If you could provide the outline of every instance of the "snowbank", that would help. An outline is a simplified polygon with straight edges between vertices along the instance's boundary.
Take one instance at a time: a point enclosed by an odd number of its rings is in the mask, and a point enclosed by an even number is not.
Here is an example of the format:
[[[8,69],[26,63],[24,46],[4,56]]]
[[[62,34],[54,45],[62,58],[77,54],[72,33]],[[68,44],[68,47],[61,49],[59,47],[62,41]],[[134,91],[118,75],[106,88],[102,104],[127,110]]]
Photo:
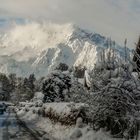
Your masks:
[[[43,105],[44,110],[45,112],[45,116],[56,122],[61,122],[63,124],[75,124],[77,118],[79,117],[86,118],[86,112],[85,114],[86,109],[86,105],[82,103],[47,103]]]
[[[82,122],[82,119],[77,119],[76,124],[77,125],[62,125],[61,123],[57,122],[55,122],[55,123],[48,118],[39,116],[37,114],[33,114],[33,112],[31,111],[27,112],[22,109],[23,110],[18,111],[18,115],[21,119],[25,121],[27,125],[29,124],[33,126],[35,126],[35,128],[40,129],[43,131],[44,131],[51,136],[52,136],[57,139],[62,140],[117,140],[119,139],[115,139],[111,138],[109,134],[108,133],[104,133],[103,130],[101,130],[97,132],[93,131],[91,127],[87,125]],[[65,109],[69,112],[69,108],[68,111],[65,104],[65,107],[61,107],[61,109],[59,107],[59,111],[57,112],[63,112],[62,110]],[[45,138],[45,135],[42,137]],[[120,138],[119,140],[121,140]]]
[[[20,102],[20,107],[18,109],[18,115],[23,114],[27,114],[27,112],[32,112],[30,113],[36,114],[40,116],[48,118],[54,122],[60,122],[62,124],[67,125],[71,125],[76,123],[76,119],[79,117],[82,117],[85,121],[86,117],[86,111],[88,107],[88,106],[82,103],[66,103],[68,102],[62,103],[63,102],[57,103],[47,103],[43,104],[43,102],[41,107],[40,105],[39,107],[38,102],[33,103],[33,102],[25,104],[27,103],[22,102],[21,104]]]
[[[33,102],[38,101],[38,100],[43,101],[44,95],[42,92],[36,92],[33,99],[32,100]]]

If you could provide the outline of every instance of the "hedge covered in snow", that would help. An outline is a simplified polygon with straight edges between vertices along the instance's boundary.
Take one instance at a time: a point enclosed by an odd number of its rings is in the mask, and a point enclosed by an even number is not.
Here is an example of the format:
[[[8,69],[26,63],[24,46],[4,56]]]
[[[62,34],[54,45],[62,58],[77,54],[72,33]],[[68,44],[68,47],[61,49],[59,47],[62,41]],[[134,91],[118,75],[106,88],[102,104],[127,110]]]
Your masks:
[[[80,117],[84,119],[86,118],[87,105],[80,103],[75,103],[77,104],[73,103],[47,103],[43,106],[45,113],[45,117],[49,117],[52,121],[57,122],[61,122],[62,124],[69,125],[75,124],[78,117]]]
[[[44,117],[48,118],[54,122],[60,122],[62,124],[67,125],[71,125],[76,123],[77,118],[82,117],[80,118],[86,119],[86,112],[88,108],[88,106],[82,103],[70,103],[63,102],[59,103],[46,103],[41,106],[36,106],[36,104],[25,104],[27,105],[23,106],[24,103],[20,103],[23,105],[16,111],[20,113],[21,112],[27,114],[25,113],[31,112],[32,114],[36,114],[42,117]]]

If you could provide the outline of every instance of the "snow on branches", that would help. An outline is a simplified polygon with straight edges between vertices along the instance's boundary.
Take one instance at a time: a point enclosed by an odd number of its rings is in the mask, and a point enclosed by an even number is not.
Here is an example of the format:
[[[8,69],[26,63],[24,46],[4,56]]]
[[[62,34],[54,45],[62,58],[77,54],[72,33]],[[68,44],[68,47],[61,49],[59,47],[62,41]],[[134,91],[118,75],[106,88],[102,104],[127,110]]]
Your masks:
[[[42,89],[44,94],[44,102],[49,102],[60,101],[64,101],[65,98],[64,93],[65,90],[69,90],[71,86],[71,79],[69,75],[67,74],[65,74],[59,71],[56,71],[47,76],[45,80],[44,81]]]

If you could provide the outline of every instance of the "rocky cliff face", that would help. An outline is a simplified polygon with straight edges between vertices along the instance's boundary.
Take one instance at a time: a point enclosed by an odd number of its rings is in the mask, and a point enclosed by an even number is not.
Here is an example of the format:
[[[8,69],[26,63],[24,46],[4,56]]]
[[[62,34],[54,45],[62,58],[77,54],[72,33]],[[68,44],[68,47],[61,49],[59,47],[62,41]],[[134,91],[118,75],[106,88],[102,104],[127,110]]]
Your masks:
[[[0,72],[7,73],[15,73],[20,76],[26,76],[33,73],[38,76],[44,76],[53,69],[60,63],[65,63],[70,66],[76,66],[80,65],[85,66],[90,69],[94,68],[94,64],[98,63],[99,56],[99,52],[103,49],[107,49],[107,38],[100,35],[99,34],[84,30],[74,25],[70,24],[59,25],[55,24],[29,23],[25,25],[18,25],[13,28],[0,38]],[[123,57],[124,53],[124,49],[116,44],[112,46],[117,53],[119,55]],[[114,43],[112,40],[112,44]]]

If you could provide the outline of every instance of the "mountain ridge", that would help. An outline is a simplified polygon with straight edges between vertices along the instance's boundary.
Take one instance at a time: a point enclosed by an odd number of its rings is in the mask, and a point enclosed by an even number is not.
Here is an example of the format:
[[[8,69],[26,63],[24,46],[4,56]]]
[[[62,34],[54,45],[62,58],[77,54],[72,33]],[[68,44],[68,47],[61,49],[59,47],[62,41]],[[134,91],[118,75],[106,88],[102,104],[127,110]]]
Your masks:
[[[99,58],[99,52],[103,49],[107,49],[108,45],[108,38],[104,37],[99,34],[95,33],[82,29],[76,25],[68,24],[58,25],[60,24],[47,24],[33,23],[29,23],[24,25],[18,25],[6,33],[0,40],[0,47],[1,51],[0,54],[0,58],[7,57],[7,59],[2,61],[1,58],[0,65],[0,72],[7,73],[7,74],[16,71],[16,74],[20,76],[27,76],[32,73],[34,73],[39,77],[44,76],[51,71],[60,63],[65,63],[69,66],[76,66],[80,65],[85,66],[89,69],[93,69]],[[113,47],[118,54],[118,55],[123,56],[124,54],[124,49],[113,41],[110,42],[115,44],[111,47]],[[12,69],[14,65],[14,70]]]

